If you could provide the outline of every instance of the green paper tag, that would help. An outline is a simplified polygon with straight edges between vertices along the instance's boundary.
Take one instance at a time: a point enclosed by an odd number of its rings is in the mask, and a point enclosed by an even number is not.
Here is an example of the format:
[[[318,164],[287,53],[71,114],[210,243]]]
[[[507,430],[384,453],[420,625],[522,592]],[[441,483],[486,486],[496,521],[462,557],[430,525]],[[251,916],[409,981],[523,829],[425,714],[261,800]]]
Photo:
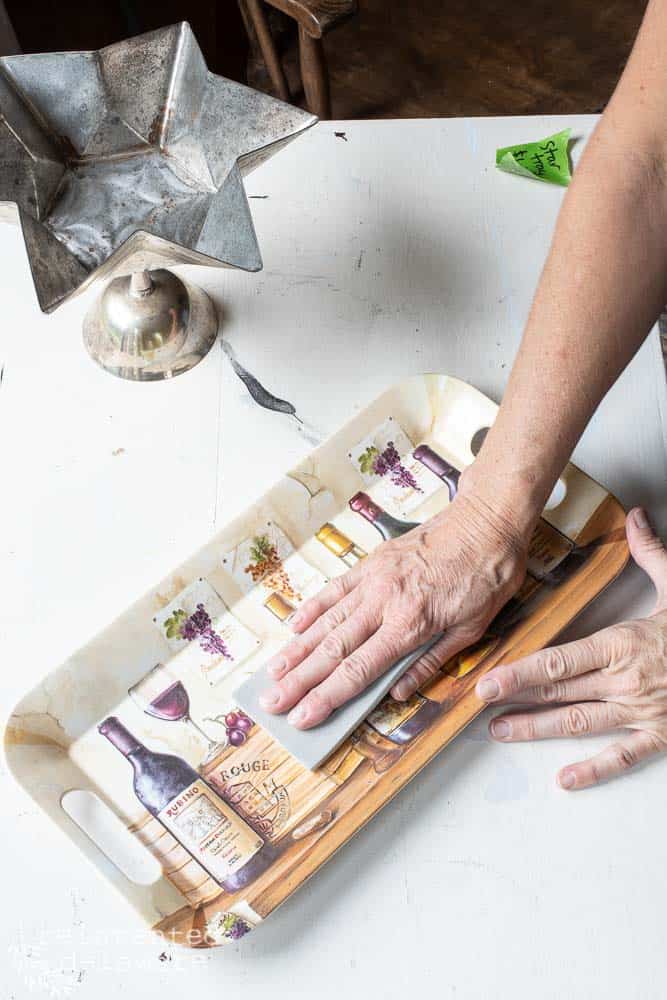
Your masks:
[[[565,130],[538,142],[527,143],[501,148],[496,151],[496,164],[498,168],[508,172],[564,186],[568,185],[571,179],[568,151],[568,145],[571,129]]]

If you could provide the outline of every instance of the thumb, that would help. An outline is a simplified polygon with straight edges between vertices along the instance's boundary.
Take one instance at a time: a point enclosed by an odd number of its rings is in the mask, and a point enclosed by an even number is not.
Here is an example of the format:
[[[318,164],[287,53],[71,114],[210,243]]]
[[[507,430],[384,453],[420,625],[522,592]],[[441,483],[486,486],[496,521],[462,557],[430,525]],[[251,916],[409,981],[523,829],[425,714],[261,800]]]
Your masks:
[[[654,531],[644,509],[639,507],[631,510],[626,519],[626,533],[631,553],[634,560],[649,576],[657,591],[657,603],[656,608],[660,610],[667,607],[667,552],[661,540]]]

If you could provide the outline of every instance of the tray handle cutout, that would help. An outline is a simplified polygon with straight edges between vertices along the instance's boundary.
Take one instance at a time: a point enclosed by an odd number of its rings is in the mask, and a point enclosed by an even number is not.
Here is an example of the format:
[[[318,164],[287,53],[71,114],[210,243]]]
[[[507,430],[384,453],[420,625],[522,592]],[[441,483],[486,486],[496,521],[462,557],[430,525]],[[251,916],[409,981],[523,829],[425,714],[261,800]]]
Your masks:
[[[152,885],[162,877],[162,868],[158,860],[129,831],[120,819],[94,792],[83,789],[73,789],[64,793],[60,802],[62,808],[69,817],[86,835],[105,856],[130,882],[140,886]]]

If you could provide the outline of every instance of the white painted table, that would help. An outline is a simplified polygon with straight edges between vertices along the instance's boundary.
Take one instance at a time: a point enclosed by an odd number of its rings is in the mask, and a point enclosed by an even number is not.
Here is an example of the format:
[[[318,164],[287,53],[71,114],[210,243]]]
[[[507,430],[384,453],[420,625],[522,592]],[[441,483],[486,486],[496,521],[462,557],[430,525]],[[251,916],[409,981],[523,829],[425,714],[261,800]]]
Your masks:
[[[3,772],[0,779],[4,866],[0,950],[5,956],[2,997],[129,997],[308,997],[405,996],[566,998],[664,996],[667,971],[663,916],[666,892],[667,760],[598,790],[567,796],[553,783],[556,769],[605,741],[490,745],[482,717],[265,925],[239,945],[205,953],[165,949],[105,887]],[[592,118],[325,123],[289,147],[247,181],[266,269],[258,276],[199,269],[194,276],[225,304],[224,332],[243,363],[326,434],[393,381],[415,371],[441,371],[467,379],[497,399],[502,393],[563,192],[494,170],[495,147],[549,134],[571,124],[575,135],[588,135]],[[138,385],[118,381],[94,367],[81,347],[80,322],[88,300],[76,301],[49,318],[39,315],[18,230],[0,229],[2,269],[2,565],[1,574],[2,706],[7,713],[23,691],[161,577],[310,449],[292,421],[252,405],[218,346],[197,370],[170,383]],[[667,530],[664,375],[655,332],[598,411],[574,458],[627,503],[644,502]],[[649,609],[651,593],[637,571],[629,570],[579,622],[572,633]]]

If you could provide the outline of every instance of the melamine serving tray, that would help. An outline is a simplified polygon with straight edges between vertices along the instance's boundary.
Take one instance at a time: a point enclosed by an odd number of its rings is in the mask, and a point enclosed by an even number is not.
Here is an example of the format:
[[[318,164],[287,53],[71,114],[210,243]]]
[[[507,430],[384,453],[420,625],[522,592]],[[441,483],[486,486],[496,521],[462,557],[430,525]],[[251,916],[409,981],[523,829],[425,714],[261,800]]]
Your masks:
[[[28,694],[15,709],[4,737],[7,762],[13,776],[152,927],[191,947],[208,947],[239,938],[258,924],[322,864],[483,709],[473,690],[482,671],[545,646],[620,572],[627,559],[623,510],[615,497],[571,464],[562,475],[566,498],[543,517],[533,542],[533,565],[561,563],[558,572],[523,589],[524,611],[447,664],[406,708],[388,700],[316,771],[306,771],[259,727],[235,712],[232,690],[290,638],[284,617],[330,578],[345,571],[340,532],[362,553],[382,542],[374,527],[347,506],[352,495],[363,490],[393,516],[419,522],[450,503],[448,486],[412,456],[416,446],[425,442],[459,471],[473,460],[471,443],[495,418],[497,406],[471,386],[445,375],[412,377],[385,392],[289,473],[264,496]],[[177,756],[199,771],[203,781],[189,795],[204,793],[202,810],[190,810],[188,824],[170,827],[147,811],[133,792],[131,765],[97,729],[107,716],[116,716],[148,749]],[[231,842],[271,845],[269,868],[231,892],[199,862],[224,827]],[[333,524],[338,542],[330,549],[321,540]]]

